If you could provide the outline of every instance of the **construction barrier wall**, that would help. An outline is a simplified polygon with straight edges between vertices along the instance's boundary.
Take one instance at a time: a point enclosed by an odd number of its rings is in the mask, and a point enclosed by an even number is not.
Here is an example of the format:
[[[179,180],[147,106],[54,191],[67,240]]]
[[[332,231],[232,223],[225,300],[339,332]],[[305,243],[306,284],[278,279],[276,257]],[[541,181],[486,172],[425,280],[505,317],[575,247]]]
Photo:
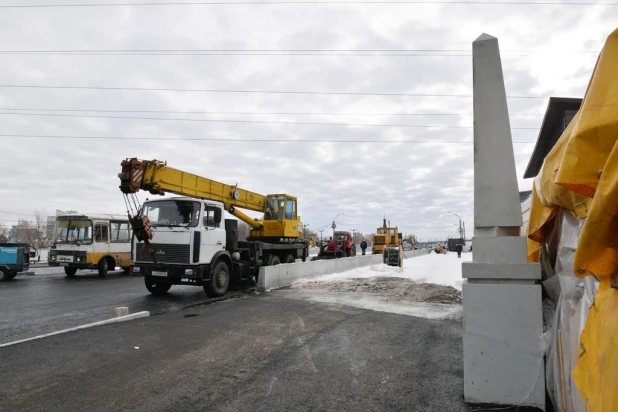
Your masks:
[[[366,255],[347,258],[313,261],[301,263],[283,264],[272,266],[265,266],[260,268],[258,280],[258,290],[262,292],[283,287],[290,286],[298,280],[315,278],[325,275],[347,271],[352,269],[374,265],[383,263],[383,255]],[[406,257],[410,258],[428,254],[432,250],[414,250],[405,252]]]

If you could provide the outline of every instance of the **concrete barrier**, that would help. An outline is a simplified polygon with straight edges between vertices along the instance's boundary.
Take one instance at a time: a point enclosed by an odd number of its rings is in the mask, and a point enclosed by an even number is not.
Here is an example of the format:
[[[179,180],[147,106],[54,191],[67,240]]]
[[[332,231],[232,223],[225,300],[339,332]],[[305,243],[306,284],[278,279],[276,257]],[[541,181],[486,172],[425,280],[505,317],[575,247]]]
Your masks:
[[[426,255],[433,252],[433,249],[421,249],[419,250],[414,250],[404,251],[405,258],[412,258],[421,256]],[[405,266],[405,261],[404,263],[404,268]]]
[[[342,272],[349,270],[383,263],[383,255],[366,255],[350,258],[346,258],[314,261],[302,263],[282,264],[274,266],[266,266],[260,268],[258,280],[258,290],[262,292],[283,287],[290,286],[298,280],[315,278],[325,275]],[[430,253],[432,250],[414,250],[405,252],[407,258],[416,257]]]

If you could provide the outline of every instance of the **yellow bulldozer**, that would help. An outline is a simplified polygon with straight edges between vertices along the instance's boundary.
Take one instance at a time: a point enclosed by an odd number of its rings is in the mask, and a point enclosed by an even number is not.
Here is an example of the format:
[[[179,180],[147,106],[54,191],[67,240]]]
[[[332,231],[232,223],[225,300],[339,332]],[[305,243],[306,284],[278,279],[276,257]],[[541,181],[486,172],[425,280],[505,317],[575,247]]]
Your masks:
[[[399,232],[397,227],[388,227],[386,218],[384,216],[383,221],[383,225],[381,228],[377,228],[376,233],[373,238],[372,254],[382,254],[384,263],[390,266],[397,266],[402,267],[403,261],[402,234]]]

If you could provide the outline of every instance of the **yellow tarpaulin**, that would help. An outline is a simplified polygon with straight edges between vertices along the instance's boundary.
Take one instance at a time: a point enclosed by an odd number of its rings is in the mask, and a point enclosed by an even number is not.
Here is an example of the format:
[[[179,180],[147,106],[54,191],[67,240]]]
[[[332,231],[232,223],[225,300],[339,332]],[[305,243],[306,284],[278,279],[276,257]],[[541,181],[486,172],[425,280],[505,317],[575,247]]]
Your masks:
[[[608,37],[598,60],[579,112],[546,158],[539,174],[535,179],[529,225],[528,255],[531,261],[538,260],[539,243],[547,242],[553,231],[554,219],[559,208],[565,208],[580,218],[586,218],[575,253],[574,272],[580,277],[594,275],[601,280],[601,287],[596,295],[580,340],[581,344],[578,363],[574,371],[574,376],[587,410],[597,412],[618,411],[618,290],[610,287],[610,276],[618,274],[618,144],[618,29]]]

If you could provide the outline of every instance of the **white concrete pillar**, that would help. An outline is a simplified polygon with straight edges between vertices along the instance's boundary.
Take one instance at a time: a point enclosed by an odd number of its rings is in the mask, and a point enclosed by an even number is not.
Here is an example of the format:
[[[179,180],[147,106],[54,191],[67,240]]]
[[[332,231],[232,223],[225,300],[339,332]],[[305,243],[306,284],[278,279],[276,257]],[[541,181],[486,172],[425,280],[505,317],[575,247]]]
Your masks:
[[[463,264],[464,358],[464,395],[467,402],[489,404],[533,406],[545,410],[545,385],[543,357],[540,345],[542,321],[541,286],[535,282],[541,278],[540,265],[527,263],[526,238],[518,236],[522,220],[510,126],[498,41],[493,37],[483,33],[473,44],[474,133],[475,201],[475,218],[473,262]]]

